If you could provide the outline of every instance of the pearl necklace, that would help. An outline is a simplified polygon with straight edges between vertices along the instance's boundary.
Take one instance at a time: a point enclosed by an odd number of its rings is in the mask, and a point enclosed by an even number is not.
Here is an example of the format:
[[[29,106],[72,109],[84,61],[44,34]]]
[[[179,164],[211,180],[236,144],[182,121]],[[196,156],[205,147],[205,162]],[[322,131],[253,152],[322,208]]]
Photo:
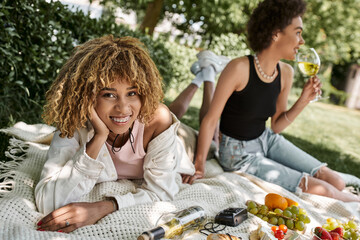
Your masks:
[[[277,70],[276,67],[272,76],[270,76],[265,73],[264,72],[261,67],[258,59],[257,54],[254,55],[256,65],[262,77],[264,77],[264,78],[269,80],[273,79],[276,75],[277,74]]]

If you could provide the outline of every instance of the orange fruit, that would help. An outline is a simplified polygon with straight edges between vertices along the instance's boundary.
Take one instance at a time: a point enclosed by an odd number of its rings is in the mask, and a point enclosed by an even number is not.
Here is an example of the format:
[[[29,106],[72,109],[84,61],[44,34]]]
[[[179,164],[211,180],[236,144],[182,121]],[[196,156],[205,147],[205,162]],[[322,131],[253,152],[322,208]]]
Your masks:
[[[279,208],[279,209],[283,210],[288,207],[288,203],[286,199],[280,195],[278,194],[272,193],[270,193],[265,196],[265,204],[268,208],[272,210],[273,209]]]
[[[298,206],[299,205],[298,202],[295,201],[291,199],[284,197],[288,203],[288,207],[293,206],[293,205]]]
[[[283,231],[285,233],[286,233],[288,229],[286,225],[282,224],[283,225],[279,225],[279,229]]]

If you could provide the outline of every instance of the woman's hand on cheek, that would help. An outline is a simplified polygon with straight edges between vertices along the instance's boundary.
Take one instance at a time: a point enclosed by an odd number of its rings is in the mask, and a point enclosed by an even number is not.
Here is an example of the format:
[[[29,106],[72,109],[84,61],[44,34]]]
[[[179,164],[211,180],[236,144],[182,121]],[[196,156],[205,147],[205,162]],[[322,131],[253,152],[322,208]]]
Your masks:
[[[101,120],[94,107],[92,107],[92,110],[90,120],[94,128],[95,133],[101,135],[108,136],[110,131],[103,121]]]
[[[38,226],[38,231],[55,231],[67,233],[71,232],[83,226],[95,224],[99,220],[105,216],[113,211],[112,205],[108,205],[111,207],[102,207],[100,204],[106,203],[106,200],[101,202],[89,203],[84,202],[80,203],[72,203],[60,208],[55,210],[49,214],[39,221]]]

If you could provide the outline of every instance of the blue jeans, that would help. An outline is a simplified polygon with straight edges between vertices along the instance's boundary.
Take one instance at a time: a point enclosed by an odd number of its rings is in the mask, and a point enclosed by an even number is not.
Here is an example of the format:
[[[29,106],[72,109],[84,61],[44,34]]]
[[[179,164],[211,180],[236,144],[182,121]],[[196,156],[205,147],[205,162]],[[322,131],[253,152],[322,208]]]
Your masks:
[[[312,176],[323,166],[327,166],[297,147],[280,135],[267,128],[258,138],[247,141],[241,141],[222,134],[219,150],[219,162],[225,171],[232,171],[239,170],[246,173],[254,175],[264,180],[281,186],[291,192],[297,192],[301,179],[306,175]]]

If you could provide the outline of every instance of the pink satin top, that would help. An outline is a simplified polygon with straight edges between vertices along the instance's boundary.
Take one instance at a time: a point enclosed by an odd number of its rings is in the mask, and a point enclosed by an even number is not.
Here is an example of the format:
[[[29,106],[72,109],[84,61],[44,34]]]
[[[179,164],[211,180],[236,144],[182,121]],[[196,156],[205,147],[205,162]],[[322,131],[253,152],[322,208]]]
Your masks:
[[[146,154],[143,145],[144,124],[136,120],[133,125],[132,133],[134,137],[133,148],[134,146],[135,153],[134,153],[130,143],[130,139],[122,146],[120,151],[113,153],[111,150],[112,146],[106,142],[106,145],[110,153],[111,157],[113,161],[118,175],[118,179],[139,179],[143,178],[144,173],[143,168],[144,158]],[[115,148],[116,152],[120,148]]]

